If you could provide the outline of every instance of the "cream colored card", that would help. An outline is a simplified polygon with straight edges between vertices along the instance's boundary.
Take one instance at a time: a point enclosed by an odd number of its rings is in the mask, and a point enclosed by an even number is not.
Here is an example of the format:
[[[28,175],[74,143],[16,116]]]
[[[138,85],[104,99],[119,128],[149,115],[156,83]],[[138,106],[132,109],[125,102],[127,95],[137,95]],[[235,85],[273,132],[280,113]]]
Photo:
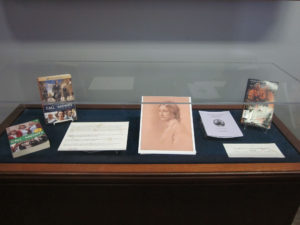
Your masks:
[[[59,147],[58,151],[103,151],[126,150],[128,134],[129,122],[72,122],[60,146]]]
[[[229,158],[285,158],[285,157],[281,152],[275,143],[257,143],[253,144],[223,144],[227,154]]]

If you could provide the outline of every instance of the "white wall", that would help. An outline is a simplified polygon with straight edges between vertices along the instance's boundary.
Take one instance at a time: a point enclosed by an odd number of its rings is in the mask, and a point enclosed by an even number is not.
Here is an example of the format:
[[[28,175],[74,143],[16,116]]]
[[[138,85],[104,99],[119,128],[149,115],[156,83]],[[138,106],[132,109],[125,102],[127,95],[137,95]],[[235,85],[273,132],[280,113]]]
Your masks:
[[[112,60],[197,61],[244,61],[273,62],[300,80],[300,31],[299,27],[300,15],[300,2],[216,2],[205,2],[193,0],[184,1],[180,0],[162,0],[158,1],[140,0],[127,0],[69,1],[65,0],[33,1],[0,0],[0,69],[1,83],[13,78],[8,75],[7,64],[27,61],[42,60]],[[37,87],[33,84],[33,88]]]
[[[253,61],[269,61],[274,62],[299,78],[300,34],[299,24],[300,14],[300,2],[215,2],[211,3],[207,2],[170,0],[154,1],[141,0],[113,1],[105,0],[91,1],[6,1],[0,0],[0,54],[1,64],[10,60],[66,59],[77,60],[175,60],[221,60],[234,61],[238,60]]]

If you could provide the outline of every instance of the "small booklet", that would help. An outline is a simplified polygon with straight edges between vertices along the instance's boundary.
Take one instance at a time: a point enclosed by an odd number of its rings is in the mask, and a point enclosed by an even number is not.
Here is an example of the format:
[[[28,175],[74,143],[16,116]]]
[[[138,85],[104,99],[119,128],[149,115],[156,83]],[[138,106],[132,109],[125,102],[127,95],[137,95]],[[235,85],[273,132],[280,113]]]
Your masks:
[[[117,151],[126,150],[128,134],[129,122],[72,122],[69,127],[57,151]]]
[[[141,120],[140,123],[139,154],[179,154],[194,155],[196,154],[194,138],[193,120],[192,116],[191,99],[190,97],[180,97],[158,96],[142,96]]]
[[[278,89],[278,82],[264,81],[259,80],[255,79],[249,79],[247,85],[244,102],[245,101],[244,109],[241,120],[241,124],[242,123],[246,125],[261,127],[266,129],[270,129],[274,110],[275,94]]]
[[[6,128],[7,133],[13,158],[19,157],[25,155],[38,151],[51,147],[47,136],[42,128],[42,127],[38,119],[27,122]]]
[[[73,103],[74,99],[74,95],[72,87],[72,80],[70,74],[65,74],[61,75],[58,75],[42,77],[37,78],[40,95],[42,101],[45,120],[46,124],[53,124],[68,121],[72,121],[77,120],[77,116],[76,107]]]
[[[217,138],[232,138],[241,137],[244,136],[234,119],[229,111],[214,112],[206,111],[199,111],[199,112],[204,129],[207,136]]]

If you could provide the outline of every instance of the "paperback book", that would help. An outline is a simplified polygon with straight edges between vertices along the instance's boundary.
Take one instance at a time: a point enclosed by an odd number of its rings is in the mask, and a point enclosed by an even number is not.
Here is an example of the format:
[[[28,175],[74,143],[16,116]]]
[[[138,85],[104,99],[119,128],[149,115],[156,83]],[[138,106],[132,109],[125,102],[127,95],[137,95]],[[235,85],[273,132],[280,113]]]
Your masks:
[[[264,81],[259,80],[255,79],[249,79],[247,85],[244,102],[245,101],[244,109],[242,114],[241,123],[247,125],[261,127],[266,129],[270,129],[274,111],[275,94],[278,89],[278,82]]]
[[[77,120],[77,116],[76,107],[73,103],[74,99],[74,95],[72,85],[72,79],[70,74],[65,74],[61,75],[58,75],[42,77],[38,77],[38,85],[43,106],[45,121],[48,124],[53,124],[68,121],[72,121]]]
[[[38,119],[6,128],[7,133],[12,154],[13,158],[15,158],[35,152],[45,149],[49,148],[50,144],[48,138],[41,125]]]

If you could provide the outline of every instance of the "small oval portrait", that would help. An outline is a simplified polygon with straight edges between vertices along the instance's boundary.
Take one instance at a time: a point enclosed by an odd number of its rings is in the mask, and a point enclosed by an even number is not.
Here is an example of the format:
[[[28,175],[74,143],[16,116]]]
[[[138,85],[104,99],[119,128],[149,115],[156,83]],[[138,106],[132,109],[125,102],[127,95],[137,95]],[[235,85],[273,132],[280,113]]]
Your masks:
[[[223,120],[219,119],[214,119],[213,122],[216,126],[222,127],[225,126],[225,122]]]

